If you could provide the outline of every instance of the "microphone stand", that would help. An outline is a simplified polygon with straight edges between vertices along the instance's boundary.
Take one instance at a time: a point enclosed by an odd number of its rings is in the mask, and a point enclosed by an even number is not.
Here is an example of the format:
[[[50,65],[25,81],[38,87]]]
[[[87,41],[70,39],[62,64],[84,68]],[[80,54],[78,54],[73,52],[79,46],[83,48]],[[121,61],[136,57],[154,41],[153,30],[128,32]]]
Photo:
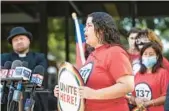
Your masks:
[[[19,104],[18,106],[18,108],[19,106],[18,111],[23,111],[23,93],[21,93],[21,97],[19,102],[17,103]]]
[[[34,106],[35,102],[34,98],[35,96],[35,94],[36,84],[34,84],[31,92],[33,93],[30,95],[31,103],[32,103],[31,106],[31,111],[33,111]]]
[[[14,85],[14,81],[12,81],[9,88],[8,100],[7,105],[7,111],[10,111],[11,102],[14,90],[15,90]]]
[[[14,77],[15,81],[19,80],[18,83],[17,87],[15,91],[13,89],[13,92],[9,98],[10,98],[9,101],[10,99],[10,104],[8,108],[8,111],[24,111],[22,110],[23,106],[22,99],[23,101],[23,96],[22,92],[24,91],[24,87],[22,82],[22,78],[15,78]],[[14,81],[11,82],[14,83]],[[13,97],[14,98],[11,97],[12,95]]]
[[[24,110],[27,111],[33,111],[35,102],[34,97],[35,97],[35,93],[36,85],[34,84],[33,86],[30,94],[30,98],[26,100],[25,106]]]
[[[7,93],[6,89],[7,81],[4,81],[3,85],[2,85],[0,97],[1,99],[1,104],[6,104],[7,103],[6,100],[6,93]]]
[[[18,103],[18,111],[23,111],[24,109],[24,105],[23,107],[24,103],[23,105],[24,93],[25,89],[24,82],[22,80],[20,81],[22,84],[22,88],[20,96]]]

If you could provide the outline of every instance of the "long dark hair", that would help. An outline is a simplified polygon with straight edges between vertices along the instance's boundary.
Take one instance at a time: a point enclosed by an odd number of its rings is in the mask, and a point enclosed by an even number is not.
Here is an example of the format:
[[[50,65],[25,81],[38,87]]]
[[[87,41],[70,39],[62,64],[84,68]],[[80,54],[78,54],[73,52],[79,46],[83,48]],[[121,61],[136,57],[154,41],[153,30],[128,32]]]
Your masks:
[[[85,44],[85,58],[86,60],[91,53],[92,52],[95,50],[94,47],[89,46],[91,45]]]
[[[115,27],[115,23],[112,17],[113,16],[111,16],[108,14],[104,12],[94,12],[90,14],[89,13],[88,17],[92,17],[93,18],[92,21],[93,25],[94,23],[94,27],[95,29],[96,35],[102,35],[101,32],[103,32],[103,37],[97,37],[100,43],[105,44],[121,44],[120,41],[120,36],[116,26]]]
[[[94,12],[90,14],[89,13],[88,17],[92,17],[92,23],[94,24],[94,28],[96,35],[96,36],[98,39],[99,43],[104,44],[109,44],[109,46],[118,46],[122,48],[124,50],[125,50],[128,55],[129,59],[131,60],[129,56],[129,54],[126,49],[127,48],[123,47],[120,41],[120,34],[116,26],[112,16],[104,12]]]
[[[158,57],[157,62],[153,67],[152,69],[152,73],[155,73],[161,66],[162,68],[162,64],[163,58],[161,50],[159,44],[158,44],[154,42],[148,42],[150,43],[146,43],[141,50],[140,55],[141,55],[140,58],[140,65],[141,63],[140,73],[143,74],[147,71],[147,69],[143,63],[142,62],[142,58],[143,54],[147,48],[148,48],[152,47],[154,50],[157,56]]]

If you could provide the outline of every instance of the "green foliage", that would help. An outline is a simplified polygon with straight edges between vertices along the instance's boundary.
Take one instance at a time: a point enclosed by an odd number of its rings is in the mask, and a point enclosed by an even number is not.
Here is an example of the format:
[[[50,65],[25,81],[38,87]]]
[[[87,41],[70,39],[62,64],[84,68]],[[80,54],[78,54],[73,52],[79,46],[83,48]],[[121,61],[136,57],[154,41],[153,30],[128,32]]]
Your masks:
[[[68,26],[69,34],[69,49],[70,53],[69,54],[70,61],[73,65],[75,62],[75,55],[76,57],[75,48],[76,50],[75,43],[75,35],[74,31],[75,28],[74,23],[72,19],[69,19],[68,25],[65,24],[65,19],[63,18],[48,18],[48,47],[49,51],[48,54],[52,54],[50,55],[54,56],[54,59],[59,65],[61,61],[62,62],[65,61],[65,32],[65,26]],[[162,41],[169,42],[169,28],[166,27],[169,27],[169,17],[165,17],[157,18],[150,17],[148,18],[140,18],[136,19],[136,27],[138,27],[144,29],[148,27],[149,28],[155,31]],[[121,20],[116,21],[116,23],[120,31],[125,32],[126,34],[121,34],[121,41],[123,45],[127,48],[128,47],[128,43],[126,38],[127,34],[128,31],[132,28],[132,19],[128,17],[124,18],[119,19]],[[165,55],[168,59],[169,57],[169,51],[165,51],[167,52],[164,52],[164,57]],[[165,48],[167,44],[164,44],[164,48]],[[50,60],[49,57],[48,59]]]
[[[65,32],[66,34],[65,29],[65,19],[63,18],[49,18],[48,21],[48,50],[49,50],[48,54],[50,54],[55,57],[54,60],[55,62],[56,60],[57,64],[59,64],[64,61],[65,61],[65,53],[66,55],[65,48]],[[70,60],[69,62],[73,63],[71,64],[75,63],[75,41],[74,37],[73,33],[74,29],[73,31],[74,28],[70,19],[69,22],[68,29],[70,33],[69,34],[69,44],[70,42],[69,46],[70,46],[69,48],[70,52],[69,54]],[[49,60],[51,59],[49,58],[48,58]],[[71,36],[72,34],[73,36]]]
[[[136,21],[136,27],[143,29],[148,28],[149,28],[155,31],[156,33],[162,41],[163,42],[164,50],[164,56],[166,56],[169,60],[169,45],[168,47],[169,39],[169,17],[147,17],[142,18],[138,18],[134,21]],[[126,32],[122,35],[123,37],[127,36],[127,32],[132,28],[132,19],[127,17],[125,18],[123,18],[117,21],[116,20],[117,24],[117,25],[119,29],[122,32]],[[126,41],[122,39],[125,46],[126,46],[127,42]]]

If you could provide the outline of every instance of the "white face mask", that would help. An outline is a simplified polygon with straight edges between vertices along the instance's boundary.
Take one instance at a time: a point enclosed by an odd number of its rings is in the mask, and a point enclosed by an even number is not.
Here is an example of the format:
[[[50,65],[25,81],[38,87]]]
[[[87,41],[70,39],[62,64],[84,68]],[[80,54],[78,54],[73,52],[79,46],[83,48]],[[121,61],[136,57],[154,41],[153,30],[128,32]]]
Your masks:
[[[142,57],[142,62],[145,66],[147,68],[152,68],[157,62],[157,57],[156,56],[152,56],[150,57]]]

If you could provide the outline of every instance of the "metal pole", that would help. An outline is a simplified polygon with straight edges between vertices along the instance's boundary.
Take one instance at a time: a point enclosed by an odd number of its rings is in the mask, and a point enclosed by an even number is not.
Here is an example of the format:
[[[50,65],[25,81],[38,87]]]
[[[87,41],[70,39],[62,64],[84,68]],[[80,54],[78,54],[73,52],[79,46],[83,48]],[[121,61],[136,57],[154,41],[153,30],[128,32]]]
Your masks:
[[[38,27],[39,31],[39,38],[41,49],[40,48],[41,52],[43,52],[45,55],[47,59],[48,47],[47,42],[48,40],[47,35],[48,31],[46,30],[48,30],[47,26],[48,28],[47,21],[47,11],[46,13],[47,9],[46,4],[48,4],[44,1],[40,1],[42,2],[38,2],[39,14],[40,21],[39,24],[39,29]],[[44,88],[48,88],[48,76],[47,71],[44,76],[44,82],[45,80],[44,84]]]
[[[135,27],[136,25],[136,21],[135,20],[137,16],[137,2],[136,1],[132,1],[130,6],[131,8],[130,7],[131,11],[130,9],[132,20],[132,26]]]
[[[66,10],[65,14],[66,12],[65,16],[66,14],[65,19],[65,47],[66,61],[70,62],[69,61],[70,59],[69,58],[69,40],[70,42],[69,37],[69,2],[68,2],[64,5],[66,5]]]

